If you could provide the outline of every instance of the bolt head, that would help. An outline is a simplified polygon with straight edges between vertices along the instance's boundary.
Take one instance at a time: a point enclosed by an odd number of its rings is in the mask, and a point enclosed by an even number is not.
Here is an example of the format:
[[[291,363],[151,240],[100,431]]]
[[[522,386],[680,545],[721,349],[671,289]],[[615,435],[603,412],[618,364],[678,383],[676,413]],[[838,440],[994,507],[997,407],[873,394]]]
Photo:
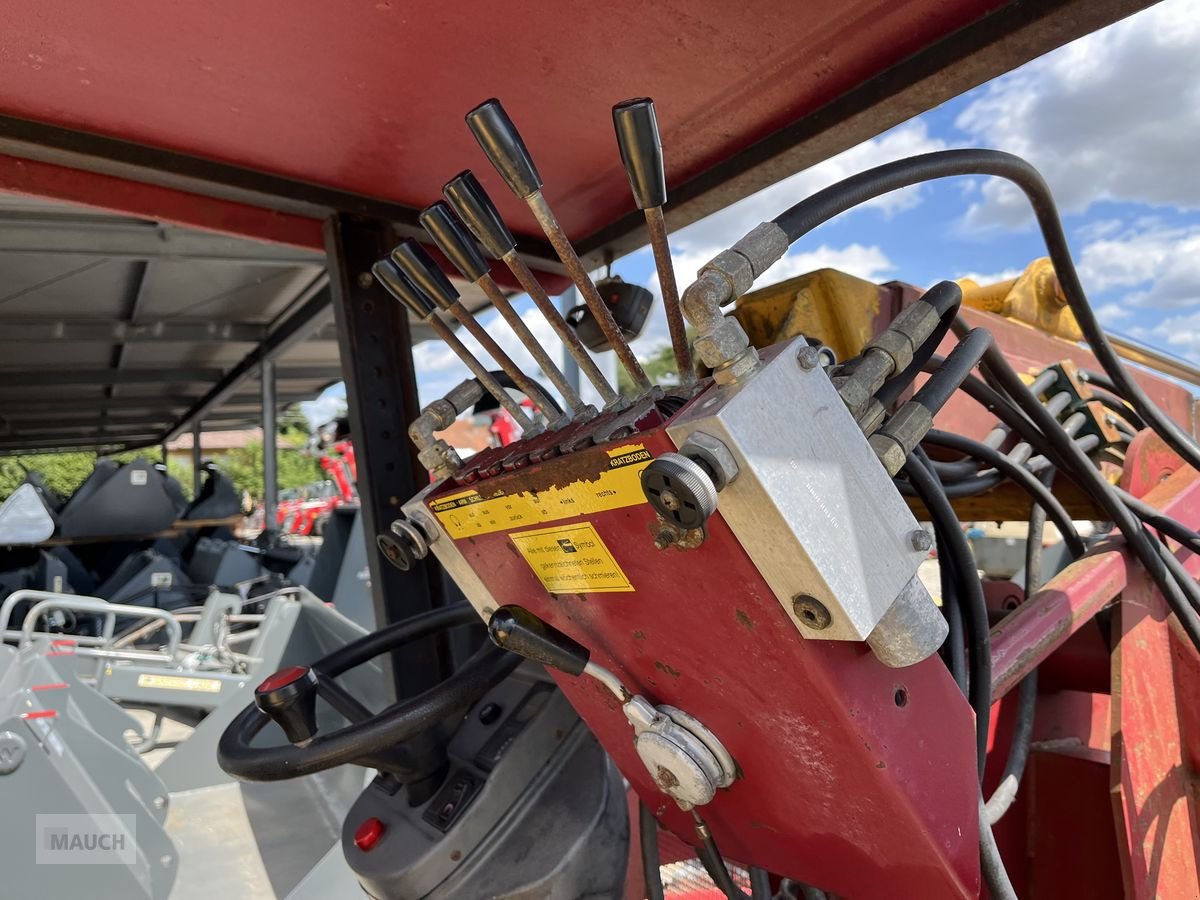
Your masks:
[[[832,616],[828,609],[817,599],[808,595],[801,594],[793,598],[793,611],[797,618],[807,627],[813,630],[823,630],[832,624]]]
[[[933,546],[933,541],[932,536],[923,528],[912,531],[909,536],[909,542],[911,547],[914,551],[927,552],[931,550]]]
[[[371,287],[373,283],[373,275],[369,272],[362,272],[357,277],[357,284],[359,288],[366,289]]]
[[[816,368],[820,365],[821,358],[821,354],[818,348],[811,346],[804,346],[797,352],[797,361],[802,369],[809,370]]]

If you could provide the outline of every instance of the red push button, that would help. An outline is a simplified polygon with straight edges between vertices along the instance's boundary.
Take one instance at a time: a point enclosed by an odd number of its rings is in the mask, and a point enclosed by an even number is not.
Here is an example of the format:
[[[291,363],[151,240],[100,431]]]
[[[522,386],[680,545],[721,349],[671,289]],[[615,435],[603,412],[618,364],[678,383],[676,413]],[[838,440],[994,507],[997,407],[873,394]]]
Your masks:
[[[256,689],[258,693],[270,693],[292,683],[306,675],[309,667],[303,666],[290,666],[282,669],[267,677]]]
[[[354,842],[357,848],[364,852],[370,851],[378,842],[386,831],[386,826],[379,818],[371,817],[361,823],[354,835]]]

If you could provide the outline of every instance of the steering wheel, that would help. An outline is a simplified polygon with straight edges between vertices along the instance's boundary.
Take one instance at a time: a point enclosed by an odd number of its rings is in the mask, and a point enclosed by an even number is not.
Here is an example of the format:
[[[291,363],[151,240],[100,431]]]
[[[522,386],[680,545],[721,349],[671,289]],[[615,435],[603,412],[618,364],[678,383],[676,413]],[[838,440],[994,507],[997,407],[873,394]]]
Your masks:
[[[350,763],[396,773],[402,782],[428,775],[430,766],[413,761],[403,744],[428,755],[431,746],[440,745],[436,731],[459,718],[520,663],[522,658],[486,642],[457,671],[439,684],[414,697],[396,703],[373,714],[334,680],[337,676],[380,655],[452,628],[481,622],[473,607],[463,603],[422,613],[362,637],[330,653],[308,666],[289,666],[268,677],[255,689],[255,702],[244,708],[224,730],[218,745],[218,763],[224,771],[243,781],[274,781],[302,776]],[[317,734],[316,701],[319,695],[351,723],[327,734]],[[283,746],[255,747],[251,743],[270,720],[278,723],[291,743]]]

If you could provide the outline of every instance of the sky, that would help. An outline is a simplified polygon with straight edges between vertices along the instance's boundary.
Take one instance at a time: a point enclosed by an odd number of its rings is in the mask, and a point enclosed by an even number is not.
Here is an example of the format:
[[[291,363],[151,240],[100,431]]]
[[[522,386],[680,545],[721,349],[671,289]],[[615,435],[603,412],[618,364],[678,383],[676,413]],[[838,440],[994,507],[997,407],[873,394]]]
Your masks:
[[[1041,171],[1056,198],[1085,290],[1106,329],[1195,362],[1200,354],[1200,0],[1169,0],[1074,42],[670,235],[679,288],[691,282],[700,266],[760,222],[769,220],[800,199],[851,174],[907,156],[956,146],[1003,149],[1026,159]],[[831,267],[874,281],[900,280],[924,287],[947,278],[971,277],[983,283],[1011,278],[1045,250],[1022,194],[994,178],[949,179],[893,193],[841,215],[802,238],[754,286],[762,287],[818,268]],[[426,342],[413,349],[422,404],[438,398],[468,375],[466,369],[441,342]],[[648,247],[614,262],[613,273],[658,292],[658,281]],[[529,355],[492,312],[482,315],[483,324],[526,371],[545,382]],[[644,359],[670,340],[658,302],[634,349]],[[524,296],[514,302],[536,335],[550,347],[559,346],[548,325]],[[345,388],[338,384],[305,410],[316,420],[335,408]],[[597,357],[610,375],[616,367],[611,352]],[[465,343],[479,354],[478,344],[464,335]]]

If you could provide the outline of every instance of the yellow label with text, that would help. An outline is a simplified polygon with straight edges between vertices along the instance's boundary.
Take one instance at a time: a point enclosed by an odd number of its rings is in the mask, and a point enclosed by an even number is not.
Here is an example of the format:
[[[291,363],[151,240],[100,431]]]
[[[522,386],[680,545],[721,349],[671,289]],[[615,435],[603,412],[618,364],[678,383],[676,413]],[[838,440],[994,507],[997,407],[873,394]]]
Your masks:
[[[222,684],[221,680],[193,677],[147,674],[139,674],[136,684],[140,687],[178,690],[194,692],[220,693]]]
[[[461,539],[625,507],[646,502],[640,483],[640,472],[654,459],[642,444],[632,444],[607,450],[607,468],[600,470],[595,478],[541,490],[499,495],[485,499],[475,490],[467,490],[436,499],[429,505],[452,539]]]
[[[554,593],[630,592],[635,590],[605,545],[593,526],[588,522],[556,527],[508,535],[548,592]]]

